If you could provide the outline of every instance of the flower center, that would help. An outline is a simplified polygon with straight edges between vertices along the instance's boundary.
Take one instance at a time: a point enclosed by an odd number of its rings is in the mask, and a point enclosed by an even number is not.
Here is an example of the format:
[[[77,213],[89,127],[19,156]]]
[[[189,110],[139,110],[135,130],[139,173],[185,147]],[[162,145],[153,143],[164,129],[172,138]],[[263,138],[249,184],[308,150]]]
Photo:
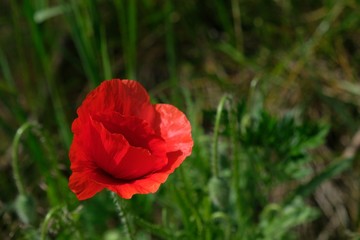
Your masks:
[[[116,112],[110,113],[104,113],[93,116],[93,119],[103,124],[103,125],[110,133],[119,134],[123,135],[131,146],[136,147],[142,148],[148,150],[151,154],[156,156],[162,158],[166,157],[166,145],[164,140],[159,136],[155,132],[146,121],[132,116],[124,116]]]

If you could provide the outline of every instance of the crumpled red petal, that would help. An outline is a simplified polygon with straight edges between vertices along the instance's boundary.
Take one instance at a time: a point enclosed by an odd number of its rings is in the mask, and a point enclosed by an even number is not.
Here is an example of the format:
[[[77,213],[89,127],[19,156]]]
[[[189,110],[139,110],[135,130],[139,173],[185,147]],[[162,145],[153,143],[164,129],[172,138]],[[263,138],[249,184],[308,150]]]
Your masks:
[[[79,200],[84,200],[93,197],[95,194],[104,189],[104,186],[95,182],[90,179],[89,180],[88,173],[86,172],[73,172],[69,180],[69,187],[76,195]]]
[[[107,130],[112,133],[118,133],[124,136],[131,146],[147,149],[155,156],[166,159],[166,146],[165,142],[159,135],[155,134],[154,130],[149,123],[137,117],[127,116],[123,116],[122,114],[115,112],[103,112],[105,113],[100,113],[93,116],[94,119],[102,123]]]
[[[168,177],[191,153],[193,145],[193,141],[191,135],[191,126],[185,115],[174,106],[167,104],[157,104],[155,107],[160,117],[158,124],[161,135],[167,144],[168,158],[168,162],[166,166],[158,171],[151,174],[144,178],[133,181],[129,183],[113,184],[108,184],[107,188],[115,192],[122,197],[128,199],[132,197],[133,195],[138,193],[143,194],[153,193],[157,191],[162,183],[166,181]]]
[[[112,79],[104,82],[88,94],[80,107],[79,107],[77,112],[80,117],[84,115],[92,114],[100,112],[107,112],[112,111],[117,112],[125,116],[135,116],[152,124],[155,117],[155,111],[153,106],[150,102],[149,96],[144,88],[137,81],[129,80]]]
[[[78,199],[83,200],[91,197],[104,188],[114,191],[122,197],[127,199],[136,194],[144,194],[156,192],[160,186],[177,167],[191,154],[193,143],[190,124],[185,115],[174,106],[167,104],[151,104],[146,90],[136,81],[128,80],[111,80],[103,83],[88,95],[78,110],[78,118],[73,121],[72,128],[74,136],[69,155],[71,162],[72,174],[69,181],[69,187],[77,195]]]
[[[180,150],[185,156],[189,156],[191,153],[193,145],[193,142],[191,134],[191,127],[190,123],[186,117],[184,113],[183,113],[175,107],[171,105],[167,104],[156,104],[155,107],[156,110],[159,115],[159,119],[157,125],[158,130],[165,141],[167,145],[167,152],[171,152]]]
[[[92,175],[92,179],[99,184],[110,190],[115,192],[121,197],[126,199],[130,199],[135,194],[145,194],[154,193],[158,190],[160,186],[167,178],[168,174],[163,174],[162,178],[159,177],[162,174],[158,172],[157,177],[153,177],[153,175],[139,179],[130,181],[125,181],[117,180],[106,175],[95,171]]]

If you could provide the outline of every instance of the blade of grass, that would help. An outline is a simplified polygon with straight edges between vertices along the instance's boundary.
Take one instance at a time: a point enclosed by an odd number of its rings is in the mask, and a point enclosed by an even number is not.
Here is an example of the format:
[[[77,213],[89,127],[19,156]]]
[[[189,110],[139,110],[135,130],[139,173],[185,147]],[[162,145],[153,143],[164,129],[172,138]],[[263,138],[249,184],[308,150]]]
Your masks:
[[[114,2],[115,6],[118,13],[118,18],[120,29],[120,33],[122,46],[124,63],[125,67],[125,77],[129,79],[136,79],[137,49],[137,0],[132,0],[126,1],[118,0]]]
[[[12,28],[14,32],[14,37],[15,45],[16,45],[14,53],[16,54],[17,60],[17,65],[19,66],[18,71],[21,72],[21,77],[19,82],[23,84],[25,87],[29,87],[33,84],[30,81],[29,72],[27,68],[28,67],[27,60],[27,54],[28,49],[26,48],[25,39],[22,35],[21,29],[22,27],[22,19],[23,15],[24,14],[20,13],[21,7],[16,1],[10,1],[11,14],[12,22]],[[27,99],[29,103],[33,103],[34,101],[32,97],[31,92],[30,94],[30,98]],[[29,93],[24,93],[24,95],[28,97]]]
[[[39,57],[40,62],[44,75],[54,110],[56,120],[59,127],[63,142],[66,148],[69,149],[72,137],[68,124],[60,96],[57,87],[55,87],[54,78],[50,63],[50,59],[44,46],[45,46],[41,35],[41,31],[34,21],[33,17],[35,12],[29,0],[25,0],[23,5],[24,9],[31,31],[32,39],[35,46],[35,49]]]
[[[101,38],[100,42],[101,46],[101,56],[103,69],[104,75],[103,73],[104,79],[111,79],[112,77],[112,73],[110,61],[107,44],[106,37],[105,29],[103,28],[101,28]]]
[[[82,66],[88,79],[94,88],[96,86],[101,82],[99,73],[99,69],[97,65],[97,60],[96,55],[94,52],[94,37],[92,34],[92,21],[87,10],[87,7],[83,4],[97,4],[90,2],[81,2],[71,1],[70,4],[71,9],[66,16],[67,16],[67,20],[70,26],[72,39],[73,39],[81,60]],[[67,4],[64,0],[62,4]]]
[[[1,48],[0,49],[0,67],[2,71],[2,75],[6,82],[6,86],[4,86],[12,92],[17,92],[15,82],[13,77],[6,57]],[[11,110],[15,117],[18,122],[23,122],[25,119],[25,115],[23,110],[18,103],[18,101],[16,101],[12,98],[7,100],[9,100],[9,109]]]
[[[221,24],[222,24],[224,30],[229,36],[231,40],[230,41],[233,46],[235,46],[234,41],[234,35],[233,26],[230,17],[231,16],[230,11],[227,10],[227,6],[225,6],[225,1],[218,0],[214,1],[214,2],[216,9],[217,15]]]

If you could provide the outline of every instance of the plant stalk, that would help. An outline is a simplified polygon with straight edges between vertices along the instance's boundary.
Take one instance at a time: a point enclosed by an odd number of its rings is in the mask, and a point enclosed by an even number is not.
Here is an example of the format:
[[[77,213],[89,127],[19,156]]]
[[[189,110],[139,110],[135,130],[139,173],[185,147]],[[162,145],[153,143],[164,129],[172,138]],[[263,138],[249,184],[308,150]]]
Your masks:
[[[119,217],[121,222],[123,225],[125,232],[124,230],[127,239],[131,240],[135,240],[135,239],[132,232],[129,219],[128,220],[128,216],[126,213],[125,209],[122,205],[118,196],[113,192],[111,192],[111,196],[115,205]]]

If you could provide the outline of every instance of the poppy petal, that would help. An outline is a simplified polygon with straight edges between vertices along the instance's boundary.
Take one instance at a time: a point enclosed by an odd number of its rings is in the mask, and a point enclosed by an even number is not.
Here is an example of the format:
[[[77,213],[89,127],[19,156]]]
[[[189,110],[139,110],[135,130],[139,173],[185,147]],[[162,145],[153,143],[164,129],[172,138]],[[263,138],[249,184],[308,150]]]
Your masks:
[[[91,179],[92,179],[99,184],[102,185],[108,189],[115,192],[120,196],[125,199],[129,199],[135,194],[145,194],[152,193],[156,192],[162,183],[166,181],[168,174],[164,173],[159,173],[142,178],[130,181],[126,181],[118,179],[113,178],[103,172],[98,171],[94,171],[91,175]]]
[[[159,188],[162,182],[157,182],[150,178],[143,178],[145,179],[140,179],[130,183],[126,183],[119,185],[108,186],[107,188],[110,190],[115,191],[117,194],[126,199],[130,199],[135,194],[144,194],[155,193]]]
[[[139,148],[131,147],[117,168],[118,170],[118,176],[122,179],[137,179],[156,171],[164,167],[167,163],[167,159],[161,158],[157,158],[153,155],[147,150]]]
[[[107,179],[107,188],[112,191],[114,191],[123,198],[129,199],[135,194],[144,194],[155,193],[159,189],[160,185],[166,181],[169,176],[169,174],[173,173],[176,168],[181,164],[186,157],[179,150],[178,152],[174,152],[170,154],[169,159],[169,164],[165,167],[159,171],[149,175],[147,177],[138,179],[134,181],[128,183],[124,182],[120,183],[116,182],[111,182],[111,180]],[[104,177],[103,180],[104,182]]]
[[[72,162],[72,169],[79,164],[76,163],[79,159],[87,165],[91,164],[99,167],[106,171],[113,169],[113,165],[119,164],[123,157],[127,152],[129,145],[126,139],[120,134],[113,134],[107,131],[107,129],[99,122],[98,122],[89,116],[86,118],[78,118],[74,123],[72,128],[79,128],[75,130],[74,139],[70,151],[70,158]]]
[[[193,145],[193,141],[191,135],[191,127],[190,123],[186,117],[184,113],[183,113],[175,107],[171,105],[167,104],[156,104],[155,108],[159,115],[158,131],[160,132],[162,138],[166,141],[167,147],[167,152],[171,152],[180,150],[185,156],[189,156],[191,153]]]
[[[81,173],[77,172],[73,172],[69,180],[69,187],[76,195],[79,200],[84,200],[93,197],[93,196],[104,188],[105,187],[95,182],[88,179],[89,175],[86,171]]]
[[[160,104],[152,105],[145,89],[137,81],[113,79],[115,80],[105,81],[88,95],[77,111],[79,117],[72,123],[72,130],[74,137],[69,153],[72,173],[69,180],[69,186],[79,199],[83,200],[93,196],[104,188],[114,191],[122,197],[127,199],[138,193],[143,194],[156,192],[160,186],[177,167],[191,154],[193,143],[190,124],[185,115],[174,106],[167,104]]]
[[[154,135],[152,141],[148,143],[150,147],[154,149],[155,153],[163,144],[163,152],[156,155],[151,153],[151,149],[130,146],[126,138],[121,134],[116,132],[114,128],[117,128],[122,132],[130,131],[127,135],[130,134],[141,137],[137,131],[142,130],[142,125],[136,125],[136,121],[132,122],[132,127],[128,126],[125,131],[119,127],[119,123],[126,123],[127,120],[116,114],[114,114],[113,118],[109,119],[102,115],[102,119],[103,123],[100,123],[95,120],[93,121],[94,127],[97,130],[98,136],[94,138],[101,140],[98,144],[92,147],[99,150],[91,149],[87,151],[94,151],[94,161],[100,168],[114,177],[120,179],[135,179],[143,176],[158,170],[165,166],[167,163],[167,158],[165,152],[165,143]],[[134,132],[131,133],[131,128],[135,128]],[[152,137],[149,133],[147,137]],[[108,131],[109,127],[112,132]],[[144,129],[144,130],[146,134],[146,129]],[[118,123],[116,127],[116,122]],[[154,144],[157,146],[152,146]]]
[[[101,123],[94,121],[94,126],[97,130],[98,138],[100,141],[97,145],[93,145],[93,149],[87,151],[91,151],[94,153],[93,160],[96,164],[99,167],[106,172],[107,172],[115,177],[117,174],[117,166],[119,166],[123,160],[123,158],[127,153],[130,147],[127,141],[123,135],[109,132],[107,130]]]
[[[115,112],[106,112],[102,113],[99,113],[93,116],[93,119],[102,123],[107,130],[112,133],[118,133],[124,136],[131,146],[144,148],[149,150],[154,155],[160,158],[166,158],[166,149],[165,142],[160,136],[156,135],[154,129],[152,129],[149,123],[137,117],[125,116],[119,113]]]
[[[98,87],[89,93],[79,108],[77,112],[79,116],[101,112],[105,112],[110,111],[119,113],[126,116],[136,116],[151,123],[154,121],[155,115],[156,113],[153,106],[150,102],[150,98],[145,89],[137,81],[113,79],[102,82]]]
[[[102,144],[106,153],[101,156],[97,156],[95,160],[98,165],[105,171],[111,174],[113,177],[121,179],[135,179],[159,170],[167,164],[167,160],[165,142],[159,137],[157,137],[146,122],[133,117],[128,117],[126,118],[114,112],[111,117],[109,114],[102,114],[95,117],[94,119],[98,119],[102,123],[97,125],[101,141],[99,144]],[[129,140],[132,146],[128,145]]]
[[[128,183],[124,182],[125,183],[110,185],[106,186],[108,189],[115,192],[123,198],[128,199],[133,198],[131,197],[135,194],[144,194],[155,193],[159,188],[162,182],[163,183],[166,179],[160,182],[155,178],[142,178]]]

